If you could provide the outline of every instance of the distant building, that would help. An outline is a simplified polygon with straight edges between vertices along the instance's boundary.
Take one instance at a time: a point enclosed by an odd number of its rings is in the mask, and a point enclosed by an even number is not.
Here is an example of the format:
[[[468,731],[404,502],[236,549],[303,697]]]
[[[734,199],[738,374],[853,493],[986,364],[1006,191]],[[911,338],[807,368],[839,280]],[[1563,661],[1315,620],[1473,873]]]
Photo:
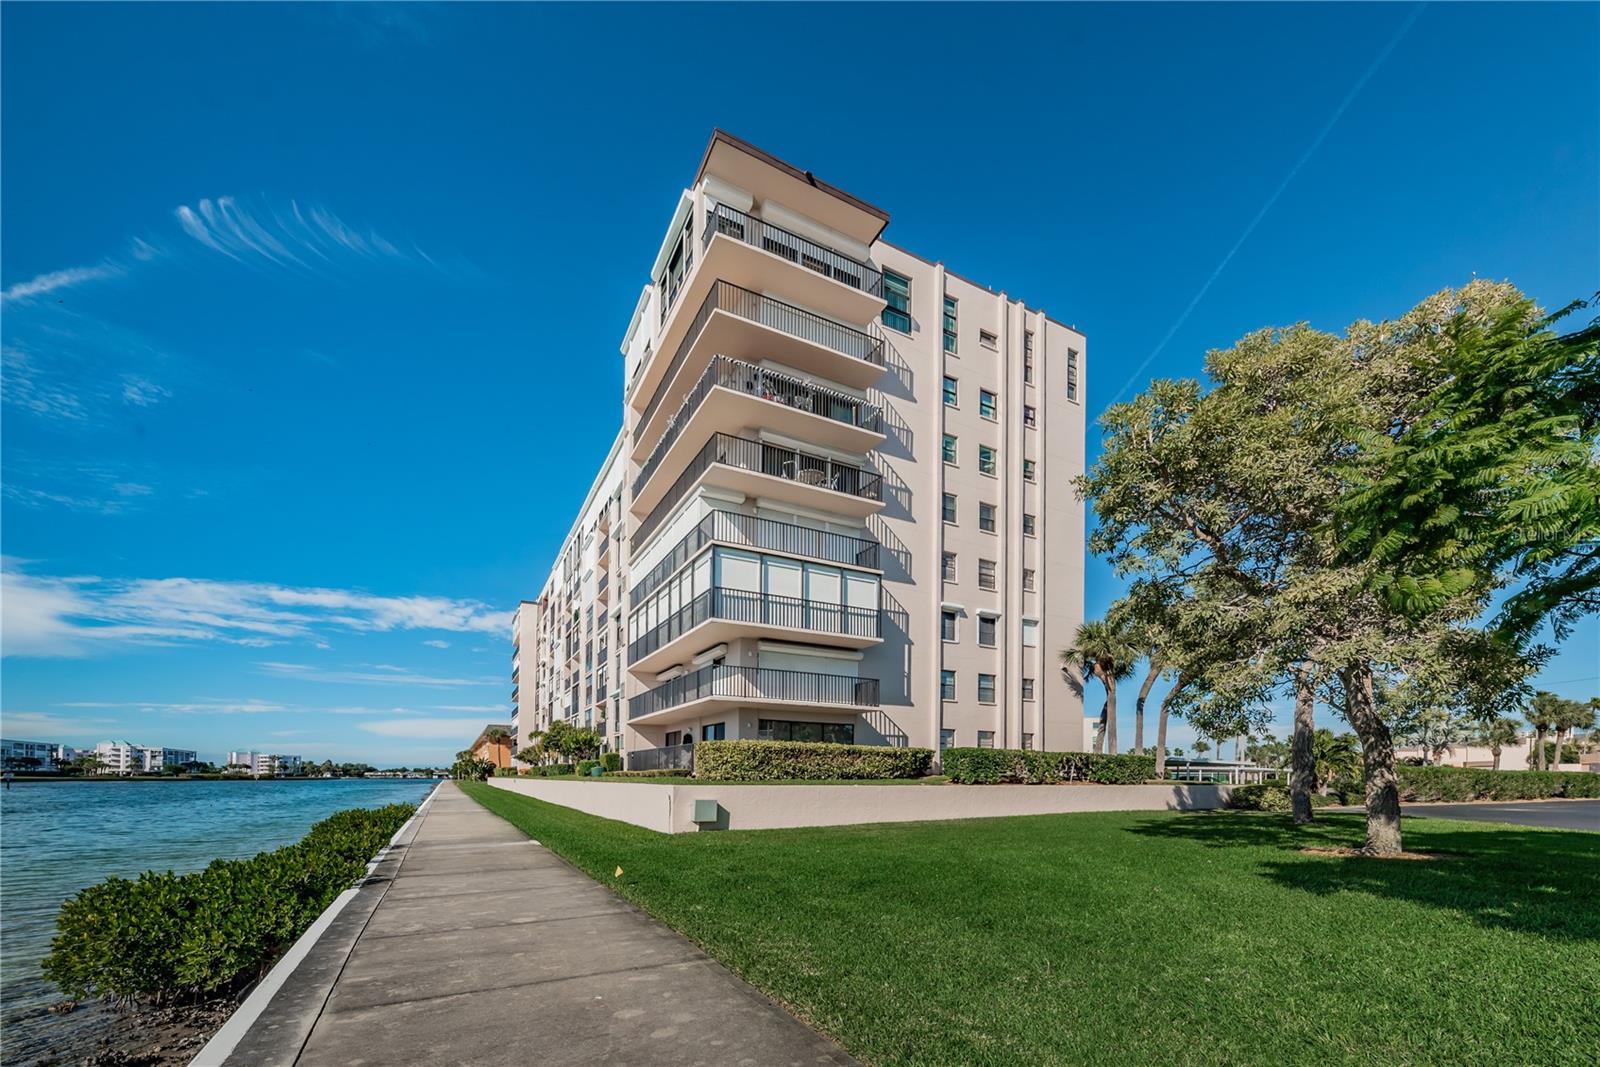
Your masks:
[[[470,747],[472,753],[476,758],[488,760],[497,768],[511,767],[513,746],[512,735],[513,727],[508,724],[490,724],[485,727]]]
[[[228,768],[246,768],[247,772],[259,777],[286,776],[303,774],[304,762],[301,756],[250,751],[231,751],[228,756]]]
[[[50,742],[23,740],[0,739],[0,767],[9,770],[29,770],[52,771],[58,770],[60,765],[72,757],[63,754],[72,751],[65,746]]]
[[[1460,743],[1445,748],[1436,754],[1420,746],[1396,746],[1394,753],[1396,760],[1423,759],[1440,766],[1485,769],[1494,768],[1494,754],[1488,746],[1480,743]],[[1536,734],[1529,730],[1514,743],[1503,746],[1499,761],[1499,770],[1529,770],[1535,767],[1536,759],[1534,747]],[[1600,769],[1600,755],[1591,754],[1579,758],[1583,760],[1596,759],[1594,763],[1567,763],[1550,766],[1551,770],[1575,771]],[[1547,736],[1547,743],[1553,743],[1554,738],[1553,734]]]
[[[102,761],[101,773],[114,774],[130,774],[158,772],[167,767],[197,762],[197,751],[164,747],[144,746],[125,741],[102,741],[92,750]]]

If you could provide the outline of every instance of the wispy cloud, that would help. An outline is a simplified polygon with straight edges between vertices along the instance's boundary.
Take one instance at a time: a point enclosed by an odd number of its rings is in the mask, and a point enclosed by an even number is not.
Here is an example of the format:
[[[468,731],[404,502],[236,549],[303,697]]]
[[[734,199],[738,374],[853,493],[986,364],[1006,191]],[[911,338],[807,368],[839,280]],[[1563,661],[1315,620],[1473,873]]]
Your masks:
[[[351,224],[321,204],[304,204],[292,199],[277,206],[257,206],[228,195],[177,207],[173,212],[182,231],[205,248],[241,264],[270,267],[321,274],[342,263],[366,261],[418,264],[437,269],[438,264],[413,244],[405,247],[367,227]]]
[[[282,677],[291,677],[299,680],[340,684],[363,684],[415,686],[445,688],[494,685],[501,684],[501,679],[484,677],[474,678],[446,677],[418,673],[405,668],[383,665],[357,665],[353,668],[333,670],[298,663],[266,661],[257,665],[265,673]]]
[[[158,713],[222,715],[275,713],[296,710],[290,706],[256,699],[180,703],[160,702],[105,702],[93,701],[61,702],[54,706],[66,708],[103,709],[130,709],[148,713]]]
[[[439,649],[446,649],[450,647],[450,642],[438,639],[432,639],[421,642],[423,645]]]
[[[470,744],[480,725],[474,721],[457,718],[403,718],[388,720],[379,720],[357,723],[359,729],[382,736],[434,740],[458,737],[463,745]]]
[[[119,277],[126,273],[125,268],[110,259],[94,266],[68,268],[41,274],[27,281],[15,283],[0,292],[0,304],[28,301],[62,290],[74,288],[89,283]]]
[[[6,499],[27,507],[60,507],[83,513],[115,516],[142,506],[157,494],[156,487],[141,479],[149,477],[148,470],[130,465],[114,464],[71,463],[52,459],[47,461],[25,453],[9,453],[6,457],[4,484],[0,489]]]
[[[327,631],[380,632],[421,629],[461,632],[504,632],[511,616],[478,601],[429,596],[382,596],[359,591],[192,578],[110,579],[94,576],[45,576],[25,572],[21,560],[4,560],[0,577],[4,616],[2,653],[7,656],[74,656],[111,643],[159,644],[213,642],[262,647],[298,639],[315,643]],[[376,678],[400,681],[410,673],[403,669],[368,671]],[[410,684],[480,684],[473,680],[415,681]]]
[[[32,740],[52,740],[59,737],[82,738],[102,735],[115,726],[114,721],[106,718],[65,716],[29,711],[7,711],[0,712],[0,727],[8,737]]]

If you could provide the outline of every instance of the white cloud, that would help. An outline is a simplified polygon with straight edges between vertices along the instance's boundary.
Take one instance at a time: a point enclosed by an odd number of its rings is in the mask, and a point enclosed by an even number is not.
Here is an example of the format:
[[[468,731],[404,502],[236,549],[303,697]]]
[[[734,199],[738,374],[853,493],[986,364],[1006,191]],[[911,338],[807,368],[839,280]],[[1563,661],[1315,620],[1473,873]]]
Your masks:
[[[406,718],[402,719],[367,721],[357,724],[361,730],[389,737],[435,740],[458,737],[463,745],[470,744],[482,725],[474,721],[457,718]]]
[[[357,591],[187,578],[147,579],[47,576],[24,573],[19,561],[5,560],[0,578],[4,614],[3,655],[58,656],[82,655],[97,645],[128,642],[148,644],[211,641],[262,648],[296,639],[317,644],[325,631],[381,632],[416,629],[461,632],[502,632],[509,626],[510,612],[498,612],[478,601],[425,596],[387,597]],[[376,680],[435,685],[482,684],[472,679],[419,679],[403,669],[370,672]],[[354,673],[348,677],[317,680],[373,680]],[[310,670],[289,664],[286,670]]]
[[[408,685],[441,688],[493,685],[500,684],[500,679],[444,677],[420,674],[404,668],[381,665],[358,665],[365,669],[330,670],[303,664],[270,661],[257,664],[264,673],[308,681],[350,684]]]
[[[82,421],[88,418],[86,406],[76,391],[64,383],[53,380],[41,365],[35,353],[19,345],[9,344],[0,349],[0,366],[3,366],[5,379],[4,401],[34,414],[52,419]]]
[[[447,641],[436,639],[422,641],[423,645],[439,649],[446,649],[450,647],[450,643]]]
[[[79,286],[87,283],[119,277],[126,271],[119,265],[109,260],[95,266],[67,268],[39,275],[28,281],[13,284],[0,293],[0,304],[25,301],[54,292]]]
[[[67,708],[134,709],[144,712],[164,712],[182,714],[253,714],[283,712],[295,710],[286,705],[254,699],[180,703],[158,702],[102,702],[94,701],[62,702],[55,706]]]
[[[51,740],[58,737],[82,738],[103,735],[112,724],[112,720],[90,717],[66,717],[30,711],[2,711],[0,715],[0,728],[8,737],[31,740]]]
[[[123,382],[122,397],[127,403],[141,407],[147,407],[156,404],[172,395],[171,391],[167,388],[137,375],[124,375]]]
[[[261,208],[231,196],[224,196],[173,209],[179,225],[188,236],[206,248],[242,264],[259,265],[319,273],[342,262],[357,261],[411,263],[437,268],[437,264],[418,248],[405,249],[372,230],[352,225],[321,204],[302,204],[294,199],[274,207]]]

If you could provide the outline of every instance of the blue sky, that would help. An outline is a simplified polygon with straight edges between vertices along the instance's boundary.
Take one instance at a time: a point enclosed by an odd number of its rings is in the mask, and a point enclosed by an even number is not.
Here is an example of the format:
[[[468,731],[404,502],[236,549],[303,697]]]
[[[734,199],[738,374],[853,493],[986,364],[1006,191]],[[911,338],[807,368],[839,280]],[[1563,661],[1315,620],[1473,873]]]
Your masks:
[[[249,745],[386,764],[442,761],[508,708],[509,610],[538,587],[616,427],[621,366],[617,346],[674,200],[718,125],[891,210],[888,238],[1025,299],[1087,332],[1092,410],[1157,376],[1196,373],[1204,352],[1261,325],[1306,320],[1323,329],[1399,313],[1432,291],[1477,276],[1509,279],[1549,306],[1591,293],[1600,279],[1599,7],[1572,5],[1383,6],[641,7],[7,4],[3,11],[3,235],[5,659],[4,733],[85,743],[112,736],[198,748],[206,759]],[[1577,697],[1600,690],[1600,629],[1589,619],[1543,675],[1550,688]],[[1102,611],[1117,582],[1091,560],[1087,610]]]

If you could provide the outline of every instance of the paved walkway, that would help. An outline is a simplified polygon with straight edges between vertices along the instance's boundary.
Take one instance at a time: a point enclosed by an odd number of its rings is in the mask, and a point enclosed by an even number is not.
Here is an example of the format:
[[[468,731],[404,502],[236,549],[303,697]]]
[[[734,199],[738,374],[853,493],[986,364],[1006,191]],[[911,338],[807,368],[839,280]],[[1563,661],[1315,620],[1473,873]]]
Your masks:
[[[343,910],[226,1059],[232,1065],[495,1064],[816,1065],[856,1062],[677,934],[654,921],[446,783],[355,899]]]
[[[1600,831],[1600,799],[1578,799],[1529,802],[1417,803],[1403,804],[1402,812],[1414,816],[1517,824],[1529,826],[1565,829]]]

